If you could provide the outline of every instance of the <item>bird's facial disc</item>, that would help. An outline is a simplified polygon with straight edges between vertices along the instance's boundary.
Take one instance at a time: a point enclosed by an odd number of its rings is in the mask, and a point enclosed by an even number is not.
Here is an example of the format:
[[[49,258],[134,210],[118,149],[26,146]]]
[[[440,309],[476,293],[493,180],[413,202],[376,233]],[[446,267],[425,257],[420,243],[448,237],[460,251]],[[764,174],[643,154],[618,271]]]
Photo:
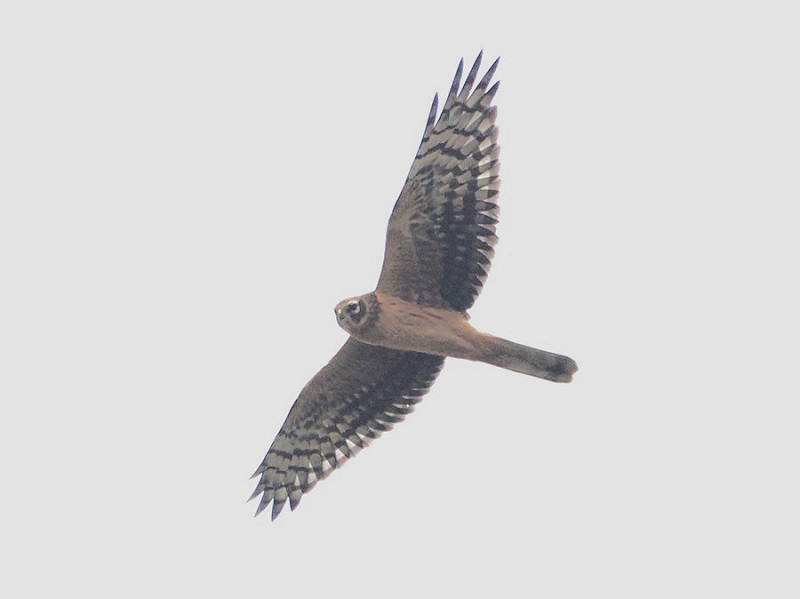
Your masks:
[[[339,325],[347,331],[351,332],[359,327],[367,313],[367,307],[363,300],[359,298],[352,298],[341,302],[336,306],[335,311]]]

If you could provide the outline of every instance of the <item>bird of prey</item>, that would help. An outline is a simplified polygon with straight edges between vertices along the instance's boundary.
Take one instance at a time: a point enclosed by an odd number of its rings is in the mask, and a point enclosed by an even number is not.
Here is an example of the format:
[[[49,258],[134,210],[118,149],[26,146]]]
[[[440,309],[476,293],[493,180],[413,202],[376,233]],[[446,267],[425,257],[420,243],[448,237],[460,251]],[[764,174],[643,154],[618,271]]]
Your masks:
[[[500,59],[495,61],[473,89],[481,63],[480,53],[461,87],[462,59],[438,119],[438,95],[434,96],[423,137],[402,190],[390,216],[382,270],[375,291],[342,301],[335,308],[336,320],[350,336],[338,353],[305,385],[254,476],[260,479],[250,499],[261,496],[256,515],[272,503],[272,520],[279,515],[287,499],[294,510],[304,493],[376,438],[406,417],[432,385],[447,357],[479,361],[555,382],[569,382],[578,367],[572,359],[479,332],[469,324],[467,310],[473,305],[487,275],[497,239],[495,229],[498,221],[499,155],[494,99],[499,83],[490,84]]]

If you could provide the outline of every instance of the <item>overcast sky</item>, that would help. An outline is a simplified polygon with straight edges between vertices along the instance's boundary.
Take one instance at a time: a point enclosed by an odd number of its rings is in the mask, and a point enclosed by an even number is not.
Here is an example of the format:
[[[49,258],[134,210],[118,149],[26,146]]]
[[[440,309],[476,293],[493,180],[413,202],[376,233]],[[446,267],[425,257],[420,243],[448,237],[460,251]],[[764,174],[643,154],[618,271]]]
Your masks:
[[[785,2],[558,2],[543,6],[520,3],[403,3],[396,8],[305,3],[274,9],[264,2],[8,3],[0,11],[0,278],[0,455],[3,483],[0,515],[1,595],[11,597],[433,596],[640,597],[796,597],[800,591],[798,493],[797,211],[800,146],[797,28]],[[482,48],[488,63],[500,54],[499,124],[502,168],[500,239],[491,275],[471,314],[475,327],[574,358],[581,368],[572,385],[558,385],[479,364],[451,360],[417,411],[306,496],[297,511],[253,519],[253,474],[301,388],[346,339],[331,310],[340,299],[373,290],[381,264],[386,223],[419,142],[432,96],[446,93],[460,57],[469,63]]]

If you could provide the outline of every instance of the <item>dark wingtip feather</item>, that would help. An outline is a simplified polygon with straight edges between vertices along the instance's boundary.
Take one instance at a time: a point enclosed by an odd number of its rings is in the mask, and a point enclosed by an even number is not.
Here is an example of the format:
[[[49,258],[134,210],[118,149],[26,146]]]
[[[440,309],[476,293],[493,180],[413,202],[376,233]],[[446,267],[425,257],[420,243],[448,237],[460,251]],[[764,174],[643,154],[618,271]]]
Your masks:
[[[444,105],[443,114],[447,112],[452,106],[457,96],[463,72],[464,60],[461,58],[458,66]]]
[[[262,500],[259,504],[253,517],[257,517],[261,512],[263,512],[269,503],[269,501],[264,501]]]
[[[278,516],[281,512],[287,500],[283,499],[284,500],[273,499],[273,505],[271,519],[273,522]]]
[[[299,504],[301,500],[303,495],[303,491],[299,488],[295,489],[289,494],[290,510],[294,511]]]
[[[459,95],[459,100],[464,100],[469,95],[481,64],[483,51],[481,50],[469,72]]]
[[[498,90],[500,85],[500,81],[496,81],[492,86],[486,93],[485,96],[488,97],[489,101],[491,101]]]
[[[476,91],[485,89],[493,76],[499,64],[499,56],[492,64],[486,72],[476,88]]]
[[[463,72],[464,61],[462,56],[459,62],[451,87],[449,91],[448,97],[456,94],[460,83]]]
[[[434,124],[438,108],[438,91],[434,96],[431,107],[429,112],[428,119],[426,125],[426,131],[430,129]]]
[[[248,503],[260,495],[263,491],[259,485],[247,500]]]

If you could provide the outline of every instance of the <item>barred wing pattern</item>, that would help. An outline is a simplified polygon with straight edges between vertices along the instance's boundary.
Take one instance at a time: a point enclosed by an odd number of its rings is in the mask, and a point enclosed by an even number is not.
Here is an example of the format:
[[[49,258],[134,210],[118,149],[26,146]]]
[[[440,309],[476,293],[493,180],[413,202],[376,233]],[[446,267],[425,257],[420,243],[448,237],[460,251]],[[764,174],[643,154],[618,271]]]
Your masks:
[[[459,92],[463,64],[461,60],[440,116],[436,121],[438,94],[434,98],[420,146],[403,189],[390,216],[383,267],[377,289],[419,304],[465,311],[472,306],[488,273],[497,238],[495,232],[499,209],[496,202],[499,186],[499,148],[497,144],[496,107],[491,104],[500,82],[489,85],[499,60],[494,62],[475,88],[471,91],[481,63],[480,53]]]
[[[380,435],[405,418],[433,384],[444,362],[444,358],[428,354],[395,350],[362,343],[351,337],[328,364],[304,387],[260,466],[252,477],[260,476],[259,482],[250,499],[262,495],[256,514],[261,513],[272,501],[272,519],[276,519],[288,498],[292,510],[297,506],[303,494]]]

